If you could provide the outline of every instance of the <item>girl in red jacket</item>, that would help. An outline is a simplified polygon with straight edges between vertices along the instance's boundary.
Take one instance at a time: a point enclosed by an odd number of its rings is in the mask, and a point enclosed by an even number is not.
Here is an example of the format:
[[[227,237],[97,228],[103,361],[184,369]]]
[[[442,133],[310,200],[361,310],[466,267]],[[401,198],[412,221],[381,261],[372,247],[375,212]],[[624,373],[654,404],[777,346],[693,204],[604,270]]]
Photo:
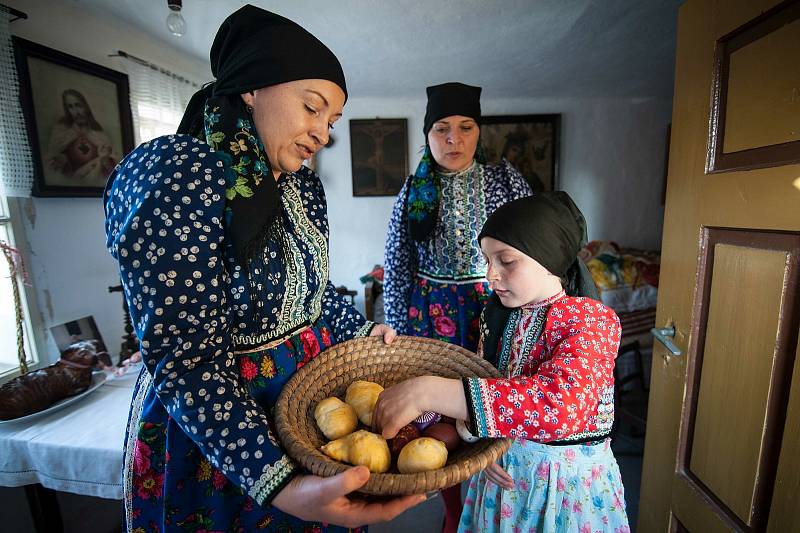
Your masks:
[[[433,376],[415,377],[382,392],[373,418],[385,437],[393,437],[400,428],[428,410],[458,419],[457,426],[464,439],[513,437],[512,447],[499,461],[471,479],[458,531],[596,531],[629,532],[623,487],[617,463],[611,451],[609,434],[613,423],[613,367],[620,340],[620,321],[613,311],[587,295],[596,295],[590,276],[577,255],[586,231],[584,218],[567,193],[556,192],[515,200],[499,208],[488,218],[478,239],[488,264],[487,278],[494,293],[481,318],[481,341],[477,352],[496,366],[505,377],[450,379]]]

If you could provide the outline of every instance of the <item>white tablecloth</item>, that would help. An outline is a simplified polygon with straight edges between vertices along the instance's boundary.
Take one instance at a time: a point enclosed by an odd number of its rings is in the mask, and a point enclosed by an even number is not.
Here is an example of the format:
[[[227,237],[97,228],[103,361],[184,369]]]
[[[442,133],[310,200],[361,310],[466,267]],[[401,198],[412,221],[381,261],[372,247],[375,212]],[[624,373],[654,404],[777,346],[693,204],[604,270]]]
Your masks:
[[[112,499],[123,499],[122,479],[123,443],[132,393],[138,372],[130,372],[120,378],[110,379],[79,401],[52,413],[29,420],[0,425],[0,486],[12,487],[38,483],[51,489]]]

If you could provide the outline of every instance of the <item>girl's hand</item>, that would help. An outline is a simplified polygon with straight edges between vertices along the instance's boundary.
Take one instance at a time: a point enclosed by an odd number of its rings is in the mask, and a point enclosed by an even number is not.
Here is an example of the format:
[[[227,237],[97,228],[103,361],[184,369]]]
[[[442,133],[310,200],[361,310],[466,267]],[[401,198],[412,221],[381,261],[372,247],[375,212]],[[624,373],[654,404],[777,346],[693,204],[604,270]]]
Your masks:
[[[397,337],[397,333],[394,329],[389,326],[385,324],[376,324],[372,329],[369,335],[370,337],[375,336],[379,336],[383,337],[384,343],[389,344]]]
[[[311,475],[298,475],[285,486],[273,500],[272,504],[280,510],[306,521],[319,521],[350,528],[355,528],[363,525],[389,521],[408,509],[426,500],[425,494],[399,497],[372,503],[363,500],[347,498],[347,495],[363,486],[369,478],[369,470],[363,466],[356,466],[328,479]]]
[[[372,415],[373,426],[387,439],[393,438],[401,428],[410,423],[426,411],[432,411],[456,419],[464,419],[468,418],[465,394],[461,380],[434,376],[421,376],[404,381],[386,389],[379,396]]]
[[[508,490],[514,489],[515,485],[513,479],[498,463],[491,463],[484,471],[490,481],[502,488]]]
[[[422,414],[423,410],[422,406],[426,389],[426,376],[410,379],[390,387],[381,392],[375,405],[372,416],[373,427],[386,439],[394,438],[401,428],[410,423]]]

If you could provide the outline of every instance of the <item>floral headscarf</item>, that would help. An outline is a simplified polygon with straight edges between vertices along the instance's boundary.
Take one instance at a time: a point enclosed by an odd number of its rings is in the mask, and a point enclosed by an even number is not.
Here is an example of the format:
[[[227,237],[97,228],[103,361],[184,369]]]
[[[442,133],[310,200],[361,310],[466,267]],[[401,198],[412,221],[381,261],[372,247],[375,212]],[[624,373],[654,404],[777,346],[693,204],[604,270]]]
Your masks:
[[[214,149],[216,154],[223,161],[223,171],[226,178],[226,207],[225,212],[226,224],[231,228],[238,261],[244,267],[264,250],[267,238],[280,239],[280,218],[281,212],[280,195],[261,141],[241,98],[224,96],[206,99],[204,123],[204,136],[206,143]],[[267,220],[266,224],[260,226],[252,223],[257,220]]]

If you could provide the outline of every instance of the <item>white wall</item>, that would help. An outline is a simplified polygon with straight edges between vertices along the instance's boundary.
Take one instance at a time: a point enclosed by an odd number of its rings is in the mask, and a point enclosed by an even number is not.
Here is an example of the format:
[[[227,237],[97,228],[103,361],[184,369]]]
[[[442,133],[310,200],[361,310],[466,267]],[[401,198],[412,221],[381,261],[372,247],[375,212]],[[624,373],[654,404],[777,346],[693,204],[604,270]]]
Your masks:
[[[663,214],[661,198],[666,126],[670,119],[671,101],[650,99],[542,99],[494,100],[486,93],[483,103],[484,114],[562,113],[560,187],[571,193],[587,217],[591,239],[611,239],[628,246],[659,249]],[[108,294],[107,286],[117,284],[117,266],[105,249],[102,206],[99,198],[35,198],[18,203],[24,214],[26,235],[31,253],[30,262],[43,328],[87,315],[93,315],[110,350],[117,351],[122,330],[121,294]],[[327,192],[331,227],[331,280],[359,291],[357,305],[363,309],[363,289],[357,279],[383,260],[385,233],[394,198],[353,198],[352,193],[348,119],[407,117],[409,130],[409,168],[412,172],[420,156],[425,99],[351,99],[334,133],[338,142],[320,155],[319,168]],[[14,34],[117,70],[120,59],[107,56],[119,49],[155,62],[168,69],[203,81],[211,77],[206,65],[111,19],[83,14],[78,3],[59,4],[42,0],[9,0],[11,6],[27,12],[30,19],[12,24]],[[58,355],[47,335],[50,361]],[[420,95],[424,95],[425,80],[420,80]]]
[[[482,110],[485,115],[544,113],[561,113],[560,169],[558,186],[571,194],[587,218],[590,239],[614,240],[625,246],[660,249],[663,212],[661,201],[666,143],[666,129],[671,113],[671,101],[660,99],[583,99],[570,98],[547,99],[493,100],[484,94]],[[320,153],[318,167],[326,189],[331,230],[331,278],[335,285],[343,284],[359,290],[358,305],[363,308],[363,291],[358,279],[377,263],[382,263],[386,229],[395,198],[354,198],[352,192],[348,120],[360,118],[408,118],[409,138],[409,172],[413,172],[419,160],[424,139],[422,132],[425,100],[354,99],[347,103],[344,116],[335,129],[336,144]]]
[[[40,325],[42,329],[88,315],[94,316],[101,334],[112,353],[117,353],[123,331],[120,293],[108,294],[107,286],[119,284],[117,266],[105,248],[104,219],[101,198],[33,198],[13,203],[22,211],[26,244],[29,251],[29,265],[36,291]],[[12,22],[11,29],[15,35],[119,71],[122,58],[107,57],[120,49],[141,58],[152,61],[174,72],[202,81],[212,78],[208,66],[114,19],[87,14],[81,10],[78,2],[61,3],[44,0],[3,0],[6,4],[27,13],[29,19]],[[40,355],[45,362],[58,359],[58,352],[50,336],[42,333],[44,343]]]

